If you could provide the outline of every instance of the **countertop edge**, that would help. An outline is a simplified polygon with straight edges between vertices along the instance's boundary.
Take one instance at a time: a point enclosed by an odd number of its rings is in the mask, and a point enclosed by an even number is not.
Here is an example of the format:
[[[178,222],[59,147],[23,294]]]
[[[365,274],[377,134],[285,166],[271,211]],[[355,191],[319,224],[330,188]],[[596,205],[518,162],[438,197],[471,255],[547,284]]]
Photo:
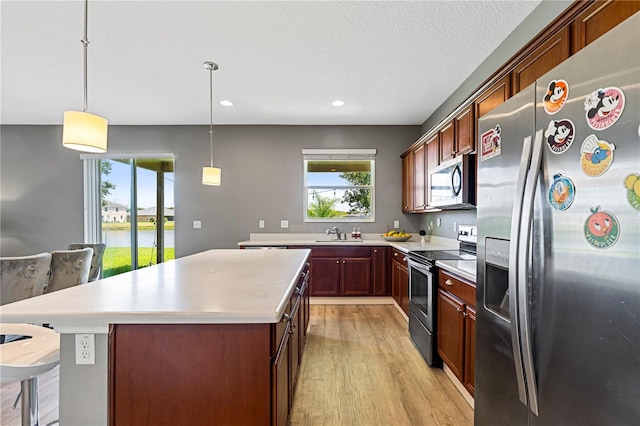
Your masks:
[[[476,265],[476,261],[469,260],[463,261],[448,261],[444,260],[442,261],[438,260],[435,265],[442,269],[459,276],[476,284],[476,278],[477,280],[476,274],[472,274],[465,270],[459,268],[457,265],[459,265],[459,262],[472,262]]]

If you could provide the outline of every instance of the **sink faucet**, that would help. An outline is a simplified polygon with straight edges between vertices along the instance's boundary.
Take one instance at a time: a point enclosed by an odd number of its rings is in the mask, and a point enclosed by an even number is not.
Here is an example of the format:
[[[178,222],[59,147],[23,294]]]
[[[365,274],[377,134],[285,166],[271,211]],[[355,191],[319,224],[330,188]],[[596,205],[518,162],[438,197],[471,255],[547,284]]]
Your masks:
[[[341,230],[337,227],[333,227],[331,230],[327,229],[326,232],[326,234],[336,234],[338,240],[342,239],[341,238]]]

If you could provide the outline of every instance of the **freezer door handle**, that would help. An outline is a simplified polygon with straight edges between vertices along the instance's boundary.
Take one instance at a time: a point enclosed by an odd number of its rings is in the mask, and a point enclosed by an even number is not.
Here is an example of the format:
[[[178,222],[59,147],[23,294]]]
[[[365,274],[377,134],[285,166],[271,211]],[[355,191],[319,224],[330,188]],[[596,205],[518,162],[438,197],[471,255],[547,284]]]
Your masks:
[[[529,403],[529,409],[538,416],[538,399],[535,369],[533,361],[532,340],[531,326],[529,320],[530,316],[528,282],[528,263],[531,253],[531,240],[533,223],[534,201],[540,170],[544,145],[542,136],[543,130],[538,130],[535,135],[533,146],[533,152],[523,197],[522,216],[518,241],[520,245],[518,252],[518,293],[519,317],[521,340],[521,348],[525,373]]]
[[[510,236],[508,275],[508,292],[516,297],[509,297],[509,307],[511,322],[511,335],[514,363],[518,388],[519,399],[525,405],[527,405],[526,385],[525,386],[524,370],[520,348],[520,331],[518,307],[518,260],[520,231],[522,211],[522,197],[516,197],[514,201],[512,212]],[[516,184],[516,194],[523,194],[532,154],[532,149],[531,136],[527,136],[523,142],[523,149]]]

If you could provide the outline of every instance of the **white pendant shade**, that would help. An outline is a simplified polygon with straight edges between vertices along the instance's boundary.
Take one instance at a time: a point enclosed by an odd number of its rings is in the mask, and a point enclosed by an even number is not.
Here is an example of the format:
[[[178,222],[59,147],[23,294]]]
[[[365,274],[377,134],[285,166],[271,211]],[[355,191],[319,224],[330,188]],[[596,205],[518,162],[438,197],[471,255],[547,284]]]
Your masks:
[[[221,169],[214,167],[203,167],[202,178],[202,183],[206,185],[221,186]]]
[[[75,111],[64,111],[63,136],[63,146],[72,149],[86,152],[97,153],[103,153],[107,151],[107,143],[108,121],[102,117],[85,112]]]

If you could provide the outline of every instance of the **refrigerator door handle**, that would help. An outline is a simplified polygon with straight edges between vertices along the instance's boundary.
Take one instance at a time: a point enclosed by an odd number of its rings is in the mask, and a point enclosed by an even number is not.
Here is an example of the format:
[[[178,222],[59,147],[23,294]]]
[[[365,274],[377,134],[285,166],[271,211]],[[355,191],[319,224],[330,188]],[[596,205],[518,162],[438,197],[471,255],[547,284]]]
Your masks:
[[[538,413],[538,398],[535,368],[533,362],[532,337],[530,321],[530,310],[528,284],[528,262],[531,252],[531,234],[533,223],[534,200],[542,159],[544,145],[542,136],[543,130],[538,130],[535,135],[530,166],[523,196],[522,215],[521,219],[518,255],[518,265],[517,270],[519,318],[521,338],[521,347],[527,387],[527,392],[529,399],[529,408],[537,417]]]
[[[509,307],[511,323],[511,335],[514,363],[518,388],[519,399],[524,405],[528,405],[523,364],[520,346],[521,346],[518,301],[518,257],[520,245],[519,243],[522,211],[522,197],[516,197],[513,205],[510,235],[508,284],[509,298]],[[516,185],[516,194],[523,194],[532,154],[532,149],[531,136],[527,136],[523,142],[523,148]]]

